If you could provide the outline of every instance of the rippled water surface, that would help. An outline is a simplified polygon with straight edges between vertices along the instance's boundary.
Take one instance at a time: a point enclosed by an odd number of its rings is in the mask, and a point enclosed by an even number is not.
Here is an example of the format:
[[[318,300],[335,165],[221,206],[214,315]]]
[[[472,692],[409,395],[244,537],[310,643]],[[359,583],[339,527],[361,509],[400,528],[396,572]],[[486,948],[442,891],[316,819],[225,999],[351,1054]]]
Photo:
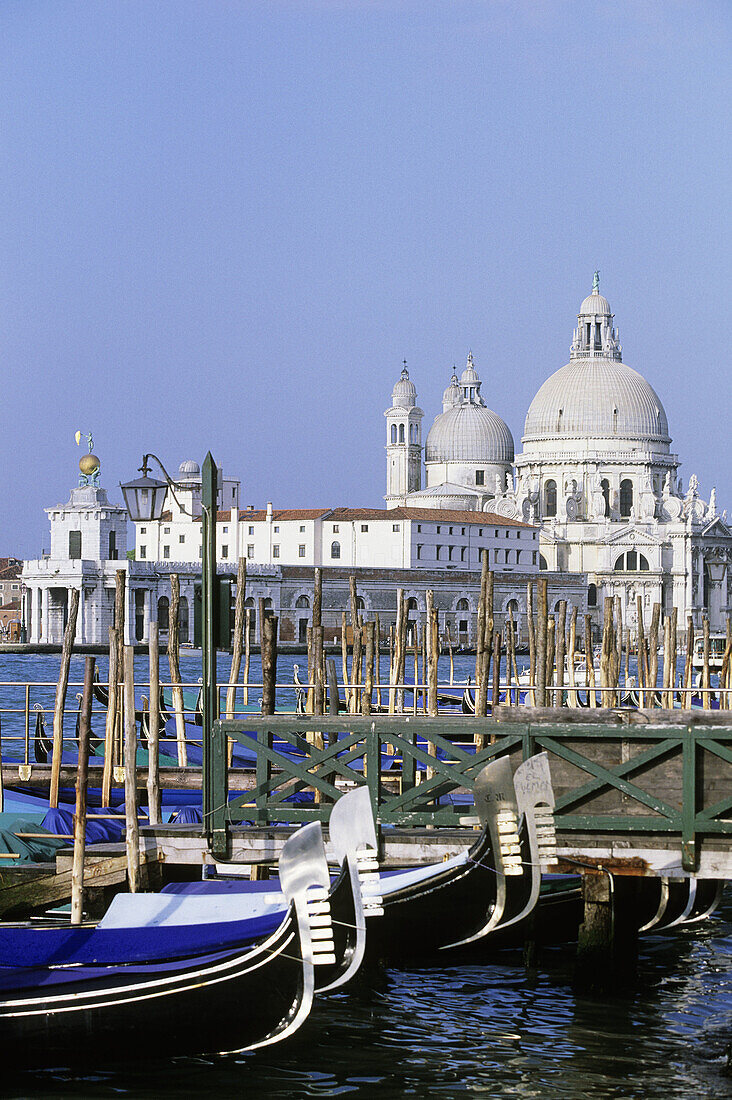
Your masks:
[[[456,1097],[668,1098],[732,1097],[732,1077],[727,1076],[727,1049],[732,1040],[732,896],[717,915],[703,926],[643,939],[637,980],[632,988],[612,996],[579,996],[574,990],[572,949],[544,951],[535,972],[526,972],[517,954],[499,955],[491,966],[374,971],[339,995],[320,1000],[302,1030],[288,1042],[256,1053],[210,1059],[174,1059],[148,1065],[69,1072],[61,1070],[3,1078],[0,1093],[12,1097],[212,1097]],[[58,657],[30,659],[15,659],[12,676],[6,660],[2,678],[54,679],[58,669]],[[161,1055],[165,1053],[165,1030],[161,1027]]]

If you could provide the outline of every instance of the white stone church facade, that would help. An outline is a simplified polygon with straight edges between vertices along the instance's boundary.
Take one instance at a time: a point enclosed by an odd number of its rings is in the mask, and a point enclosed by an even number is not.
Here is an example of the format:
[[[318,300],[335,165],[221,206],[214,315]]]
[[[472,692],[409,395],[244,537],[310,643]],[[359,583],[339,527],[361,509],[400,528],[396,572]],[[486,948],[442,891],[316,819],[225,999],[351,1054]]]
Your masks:
[[[732,531],[725,515],[718,515],[715,490],[703,501],[696,476],[691,476],[684,492],[663,405],[657,393],[641,374],[625,364],[609,301],[600,293],[597,275],[592,292],[582,301],[570,350],[570,361],[543,382],[526,415],[521,453],[515,455],[512,434],[498,415],[486,407],[471,354],[461,379],[454,375],[443,397],[443,410],[431,426],[424,444],[425,482],[422,486],[422,410],[416,406],[416,390],[405,368],[394,389],[391,407],[387,411],[387,507],[406,506],[484,510],[508,518],[540,523],[540,564],[549,571],[586,573],[589,610],[599,622],[605,595],[620,595],[626,624],[635,625],[638,595],[649,615],[654,602],[678,609],[682,624],[690,613],[697,627],[708,613],[712,630],[722,630],[732,606]]]

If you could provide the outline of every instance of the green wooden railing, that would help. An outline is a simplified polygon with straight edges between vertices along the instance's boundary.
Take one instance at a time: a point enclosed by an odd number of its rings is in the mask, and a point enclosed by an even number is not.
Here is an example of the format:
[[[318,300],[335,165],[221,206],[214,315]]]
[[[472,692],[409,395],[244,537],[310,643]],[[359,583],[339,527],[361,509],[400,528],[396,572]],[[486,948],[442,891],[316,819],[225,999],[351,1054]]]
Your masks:
[[[700,841],[711,836],[732,838],[732,726],[634,726],[531,723],[462,718],[410,718],[406,716],[336,717],[255,716],[242,720],[223,720],[213,723],[214,754],[225,754],[228,738],[248,747],[254,755],[254,788],[228,802],[225,767],[217,769],[218,783],[205,810],[205,828],[214,845],[223,848],[229,826],[243,821],[264,825],[328,818],[331,806],[346,784],[367,784],[380,826],[458,826],[472,814],[471,805],[450,803],[447,796],[458,790],[470,792],[481,767],[496,757],[510,755],[517,763],[542,750],[548,751],[557,800],[556,814],[559,833],[661,838],[680,848],[684,870],[695,870]]]

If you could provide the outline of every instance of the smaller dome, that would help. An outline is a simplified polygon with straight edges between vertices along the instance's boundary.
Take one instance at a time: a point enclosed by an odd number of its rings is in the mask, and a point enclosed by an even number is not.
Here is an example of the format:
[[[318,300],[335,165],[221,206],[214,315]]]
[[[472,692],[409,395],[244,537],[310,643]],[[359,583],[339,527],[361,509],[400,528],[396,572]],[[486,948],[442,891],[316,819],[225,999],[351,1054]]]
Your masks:
[[[594,291],[584,299],[581,305],[579,313],[580,316],[612,316],[611,309],[608,300],[597,291]]]
[[[190,459],[182,462],[179,467],[179,477],[182,479],[188,479],[200,476],[200,468],[198,464],[195,460]]]
[[[393,405],[406,408],[410,408],[415,405],[417,393],[414,383],[410,380],[405,361],[400,378],[395,385],[392,394]]]
[[[442,397],[443,411],[460,404],[462,397],[462,391],[457,374],[454,370],[449,386],[445,390]]]
[[[470,384],[480,381],[477,372],[474,367],[474,362],[472,352],[469,352],[466,367],[461,376],[460,380],[463,385]]]

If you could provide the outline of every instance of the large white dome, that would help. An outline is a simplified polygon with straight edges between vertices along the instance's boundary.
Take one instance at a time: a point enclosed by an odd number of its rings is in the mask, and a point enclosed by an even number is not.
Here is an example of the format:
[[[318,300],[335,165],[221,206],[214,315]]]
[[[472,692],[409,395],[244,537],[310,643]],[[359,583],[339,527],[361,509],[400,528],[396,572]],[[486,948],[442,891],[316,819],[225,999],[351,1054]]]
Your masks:
[[[436,462],[477,463],[486,465],[512,463],[514,458],[514,441],[508,426],[498,415],[483,405],[464,403],[437,416],[428,434],[425,447],[425,462]]]
[[[577,437],[627,440],[646,440],[670,443],[667,417],[660,399],[653,388],[639,373],[620,361],[602,357],[574,359],[544,382],[530,405],[526,418],[523,442],[555,438]]]

